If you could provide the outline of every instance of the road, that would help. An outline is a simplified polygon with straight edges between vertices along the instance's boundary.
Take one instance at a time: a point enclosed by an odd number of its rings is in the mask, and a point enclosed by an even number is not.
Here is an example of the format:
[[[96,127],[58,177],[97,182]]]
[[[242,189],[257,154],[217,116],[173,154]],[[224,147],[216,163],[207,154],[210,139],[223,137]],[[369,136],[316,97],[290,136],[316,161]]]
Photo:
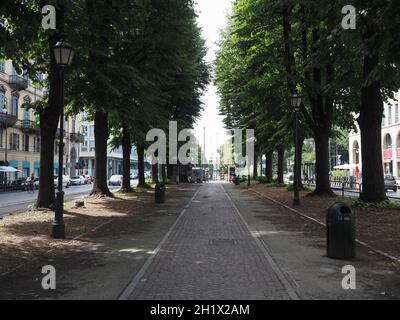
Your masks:
[[[21,212],[27,210],[31,205],[35,203],[37,196],[38,191],[31,193],[19,191],[14,192],[0,193],[0,216],[6,215],[8,214]],[[65,200],[70,201],[84,197],[90,194],[92,189],[92,185],[84,185],[80,186],[74,186],[64,189],[65,193]],[[110,187],[110,191],[117,191],[120,187]],[[137,180],[132,180],[132,185],[136,186],[138,182]]]
[[[396,192],[388,192],[386,193],[387,197],[391,200],[400,200],[400,191]],[[355,198],[359,198],[359,192],[357,191],[345,191],[345,197]],[[342,196],[342,190],[334,189],[335,194]]]

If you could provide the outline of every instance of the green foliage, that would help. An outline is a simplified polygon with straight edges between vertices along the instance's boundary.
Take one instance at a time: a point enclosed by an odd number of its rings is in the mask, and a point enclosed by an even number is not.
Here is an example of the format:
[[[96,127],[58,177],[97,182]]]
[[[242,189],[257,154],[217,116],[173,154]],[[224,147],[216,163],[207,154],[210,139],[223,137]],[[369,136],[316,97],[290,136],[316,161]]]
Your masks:
[[[388,200],[380,202],[375,203],[365,202],[361,200],[354,201],[352,205],[357,208],[366,209],[400,209],[400,203],[398,202]]]

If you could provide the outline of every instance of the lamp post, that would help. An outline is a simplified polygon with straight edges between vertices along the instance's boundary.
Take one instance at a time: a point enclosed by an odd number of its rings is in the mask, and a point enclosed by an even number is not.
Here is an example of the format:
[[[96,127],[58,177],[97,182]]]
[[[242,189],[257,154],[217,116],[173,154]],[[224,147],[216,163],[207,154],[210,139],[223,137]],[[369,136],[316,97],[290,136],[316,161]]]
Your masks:
[[[2,111],[5,116],[5,155],[5,165],[8,166],[8,114],[7,101],[5,98],[3,109]],[[7,188],[7,173],[6,172],[4,177],[5,179],[6,190]]]
[[[65,239],[65,227],[63,217],[64,194],[63,189],[63,163],[64,141],[64,72],[65,68],[71,64],[74,53],[72,46],[68,42],[61,40],[54,46],[54,55],[56,63],[60,71],[60,103],[61,107],[60,122],[59,153],[58,182],[58,191],[56,196],[55,217],[52,227],[52,237],[56,239]]]
[[[291,105],[295,110],[295,154],[294,175],[294,194],[293,205],[296,206],[300,205],[299,188],[299,181],[301,177],[300,175],[299,168],[300,166],[299,161],[300,159],[298,141],[298,110],[301,104],[301,96],[297,93],[296,93],[291,97],[290,101]]]

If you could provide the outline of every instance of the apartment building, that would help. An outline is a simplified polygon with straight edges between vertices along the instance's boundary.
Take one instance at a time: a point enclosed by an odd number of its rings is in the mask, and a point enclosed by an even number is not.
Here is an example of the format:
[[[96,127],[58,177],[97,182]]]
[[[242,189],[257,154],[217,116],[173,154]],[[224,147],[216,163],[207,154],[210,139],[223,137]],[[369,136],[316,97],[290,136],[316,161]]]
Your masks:
[[[18,173],[9,174],[8,178],[9,182],[21,176],[26,177],[33,173],[37,177],[39,176],[40,164],[40,139],[39,120],[34,114],[32,110],[26,110],[21,106],[26,102],[34,102],[43,98],[46,93],[44,88],[40,86],[34,86],[31,80],[26,76],[18,75],[14,69],[11,61],[0,61],[0,165],[7,165],[19,170]],[[79,144],[83,142],[83,136],[79,133],[80,125],[78,117],[66,120],[64,136],[65,141],[64,157],[64,173],[74,175],[79,167]],[[57,174],[58,170],[58,150],[59,132],[55,141],[54,168],[54,173]]]
[[[382,121],[382,158],[385,173],[389,173],[396,177],[400,177],[400,105],[399,107],[400,99],[400,92],[395,94],[394,99],[393,99],[384,104],[384,113]],[[357,127],[357,132],[351,132],[349,137],[350,155],[350,163],[359,166],[362,170],[362,161],[361,138],[358,126]]]

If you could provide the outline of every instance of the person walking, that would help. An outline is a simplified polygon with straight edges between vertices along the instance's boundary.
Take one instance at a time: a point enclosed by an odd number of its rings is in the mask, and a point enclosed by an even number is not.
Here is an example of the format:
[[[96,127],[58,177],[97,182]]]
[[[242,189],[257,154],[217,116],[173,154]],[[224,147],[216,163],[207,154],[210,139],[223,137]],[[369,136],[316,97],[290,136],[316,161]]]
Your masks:
[[[33,172],[30,177],[27,178],[28,190],[28,192],[34,193],[34,184],[35,178]]]

